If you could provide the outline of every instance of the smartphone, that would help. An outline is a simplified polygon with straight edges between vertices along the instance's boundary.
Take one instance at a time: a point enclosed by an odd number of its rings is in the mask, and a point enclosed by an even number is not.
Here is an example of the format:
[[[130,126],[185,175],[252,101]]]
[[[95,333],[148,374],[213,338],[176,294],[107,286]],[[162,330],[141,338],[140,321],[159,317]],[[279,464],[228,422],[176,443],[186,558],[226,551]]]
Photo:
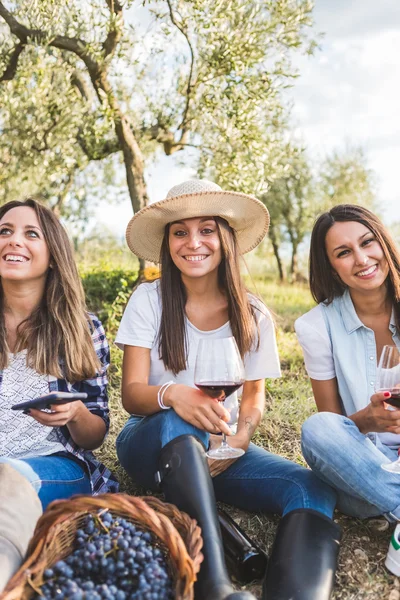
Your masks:
[[[41,397],[19,403],[12,406],[12,410],[21,410],[26,412],[31,409],[43,409],[48,408],[52,405],[64,404],[78,400],[85,400],[87,397],[87,393],[65,392],[57,391]]]

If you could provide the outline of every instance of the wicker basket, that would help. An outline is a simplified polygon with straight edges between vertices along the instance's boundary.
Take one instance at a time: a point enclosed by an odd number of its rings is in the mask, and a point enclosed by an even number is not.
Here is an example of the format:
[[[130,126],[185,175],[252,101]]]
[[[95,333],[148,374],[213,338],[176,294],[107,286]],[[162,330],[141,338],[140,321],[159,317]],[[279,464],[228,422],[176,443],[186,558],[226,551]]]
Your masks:
[[[153,497],[133,497],[123,494],[105,494],[93,497],[84,495],[75,497],[69,500],[61,500],[51,503],[38,522],[28,549],[26,561],[9,582],[0,600],[30,600],[43,583],[43,571],[59,560],[66,558],[71,552],[76,530],[80,528],[87,514],[94,514],[103,509],[109,509],[112,514],[120,516],[140,526],[142,530],[153,533],[167,552],[171,574],[175,582],[175,600],[193,600],[193,586],[203,558],[201,553],[202,541],[200,529],[194,520],[171,504],[167,504]]]

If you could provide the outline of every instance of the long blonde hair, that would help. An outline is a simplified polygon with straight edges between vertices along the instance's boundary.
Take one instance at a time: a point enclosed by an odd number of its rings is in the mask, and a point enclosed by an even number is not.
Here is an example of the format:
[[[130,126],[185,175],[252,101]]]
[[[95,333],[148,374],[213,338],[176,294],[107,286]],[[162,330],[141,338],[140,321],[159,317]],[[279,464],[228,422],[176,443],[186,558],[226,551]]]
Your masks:
[[[70,383],[94,377],[100,366],[93,344],[90,331],[92,324],[88,316],[83,289],[73,255],[71,245],[65,230],[52,211],[31,198],[24,201],[12,201],[0,207],[0,220],[11,209],[19,207],[28,207],[34,209],[50,253],[50,262],[51,266],[48,270],[44,294],[38,307],[17,328],[16,352],[27,349],[27,363],[39,373],[67,379]],[[0,370],[7,368],[9,351],[4,315],[4,292],[0,284]]]

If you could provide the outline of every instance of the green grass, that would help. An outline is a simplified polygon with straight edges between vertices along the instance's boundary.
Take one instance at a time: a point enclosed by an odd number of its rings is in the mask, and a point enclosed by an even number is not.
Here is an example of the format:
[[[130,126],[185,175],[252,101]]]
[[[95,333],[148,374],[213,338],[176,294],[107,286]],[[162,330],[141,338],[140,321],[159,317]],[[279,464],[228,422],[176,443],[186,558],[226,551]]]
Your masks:
[[[304,368],[302,354],[293,329],[294,320],[314,305],[307,287],[300,285],[284,285],[256,278],[254,283],[247,281],[248,288],[261,296],[274,315],[277,328],[277,339],[283,375],[281,379],[266,381],[266,410],[261,424],[254,437],[254,441],[268,450],[304,464],[299,443],[301,425],[315,410],[310,384]],[[334,595],[334,600],[400,600],[398,581],[382,567],[389,541],[389,532],[383,520],[371,520],[363,522],[337,514],[335,518],[342,526],[344,534]],[[112,425],[110,433],[99,454],[102,460],[115,471],[120,480],[123,490],[132,493],[144,493],[134,488],[118,464],[115,452],[115,438],[127,417],[120,405],[121,352],[112,344],[112,366],[110,370],[110,401],[112,412]],[[272,543],[278,520],[275,516],[256,515],[229,508],[229,511],[261,546],[268,550]],[[109,342],[115,337],[116,319],[110,318]],[[254,585],[247,588],[260,598],[260,585]]]

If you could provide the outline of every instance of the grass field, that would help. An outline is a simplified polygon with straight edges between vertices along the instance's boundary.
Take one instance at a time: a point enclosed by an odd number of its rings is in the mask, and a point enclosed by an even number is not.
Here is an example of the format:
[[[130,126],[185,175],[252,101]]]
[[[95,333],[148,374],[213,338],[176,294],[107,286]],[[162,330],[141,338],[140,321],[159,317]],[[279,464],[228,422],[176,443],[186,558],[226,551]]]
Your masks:
[[[294,320],[314,305],[306,286],[284,285],[255,280],[256,290],[274,314],[277,328],[277,336],[283,374],[281,379],[268,381],[266,385],[267,406],[262,423],[253,440],[269,450],[303,464],[299,443],[301,423],[315,410],[310,386],[304,369],[301,351],[293,330]],[[333,598],[351,600],[400,600],[400,589],[399,580],[388,573],[383,565],[387,550],[391,529],[385,519],[373,519],[361,521],[336,513],[334,518],[343,527],[343,540]],[[110,392],[112,411],[112,425],[111,432],[99,454],[104,462],[118,474],[123,491],[138,494],[146,491],[134,489],[117,462],[115,451],[115,437],[125,421],[126,415],[121,407],[120,400],[121,352],[114,346],[112,350],[112,365],[110,375]],[[268,551],[271,545],[279,518],[275,516],[268,516],[229,509],[229,511],[254,538]],[[260,599],[260,585],[254,585],[248,588]],[[114,332],[109,332],[109,340],[113,340]]]

